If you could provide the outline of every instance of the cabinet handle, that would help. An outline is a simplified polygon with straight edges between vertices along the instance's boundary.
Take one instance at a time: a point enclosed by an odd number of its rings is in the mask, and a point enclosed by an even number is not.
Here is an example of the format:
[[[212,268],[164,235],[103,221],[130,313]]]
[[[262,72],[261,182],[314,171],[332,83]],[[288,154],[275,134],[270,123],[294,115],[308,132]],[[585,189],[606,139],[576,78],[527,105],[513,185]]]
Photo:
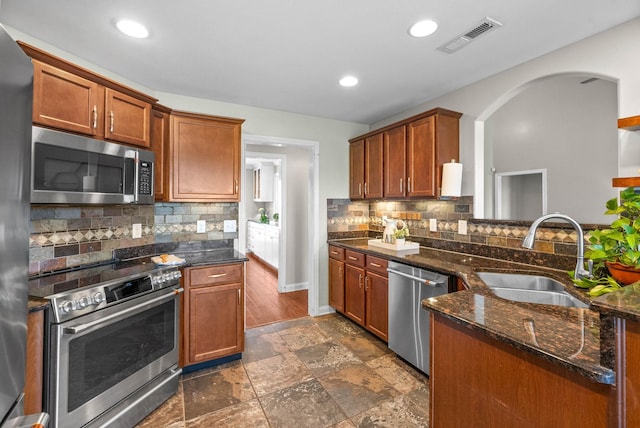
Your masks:
[[[365,197],[368,193],[368,185],[366,184],[369,184],[365,182],[364,185],[364,191]]]
[[[241,304],[241,291],[239,288],[237,291],[238,301],[237,299],[238,305],[239,307]]]
[[[403,191],[403,178],[401,178],[400,181],[400,193],[404,192]]]
[[[208,276],[208,278],[216,278],[223,277],[227,275],[227,273],[223,273],[219,274],[213,274]]]
[[[352,256],[348,256],[349,260],[357,261],[359,259],[356,257]]]
[[[93,111],[93,123],[92,125],[95,130],[97,127],[97,105],[94,105],[93,108],[92,113]]]
[[[370,262],[370,265],[377,268],[381,268],[383,266],[377,263],[371,262]]]
[[[409,178],[411,177],[407,178],[407,192],[411,192],[411,178]]]
[[[235,194],[238,194],[238,180],[236,180],[234,181],[235,189]]]
[[[113,133],[114,131],[114,114],[112,110],[110,113],[110,132]]]
[[[334,251],[332,249],[331,254],[337,255],[340,253],[336,251]]]
[[[365,277],[365,291],[368,291],[369,278],[367,277]]]
[[[360,182],[358,186],[359,190],[358,191],[358,195],[362,195],[362,185]]]
[[[363,282],[363,278],[362,274],[359,274],[359,288],[362,288]]]

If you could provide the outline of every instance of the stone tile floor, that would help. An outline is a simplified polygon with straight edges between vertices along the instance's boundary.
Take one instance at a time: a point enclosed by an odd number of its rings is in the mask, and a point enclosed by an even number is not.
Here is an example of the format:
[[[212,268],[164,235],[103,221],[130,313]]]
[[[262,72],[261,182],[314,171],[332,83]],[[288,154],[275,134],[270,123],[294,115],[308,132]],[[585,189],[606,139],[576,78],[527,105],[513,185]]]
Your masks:
[[[241,360],[182,375],[178,393],[140,423],[138,427],[169,427],[173,428],[224,427],[428,427],[428,378],[398,357],[387,348],[386,344],[340,315],[329,315],[320,317],[307,317],[246,330],[245,351]]]

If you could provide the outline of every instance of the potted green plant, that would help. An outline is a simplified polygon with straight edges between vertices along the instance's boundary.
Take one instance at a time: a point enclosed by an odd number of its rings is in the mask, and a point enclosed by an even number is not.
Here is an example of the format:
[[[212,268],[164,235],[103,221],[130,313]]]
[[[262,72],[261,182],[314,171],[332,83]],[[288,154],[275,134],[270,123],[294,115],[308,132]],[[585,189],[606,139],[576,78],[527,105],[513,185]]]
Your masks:
[[[607,228],[590,231],[589,244],[584,256],[593,262],[594,277],[592,279],[574,280],[575,285],[589,289],[592,296],[612,291],[621,286],[640,281],[640,194],[636,194],[634,188],[630,187],[620,192],[620,200],[613,198],[606,202],[606,209],[605,214],[617,216]]]
[[[409,235],[409,231],[407,226],[402,220],[398,220],[396,223],[396,228],[394,232],[394,236],[398,245],[404,245],[406,239]]]
[[[272,217],[274,221],[274,225],[275,224],[277,225],[279,222],[279,215],[278,213],[274,213]]]
[[[261,207],[258,210],[260,217],[260,223],[269,223],[269,219],[268,217],[267,210],[266,209]]]

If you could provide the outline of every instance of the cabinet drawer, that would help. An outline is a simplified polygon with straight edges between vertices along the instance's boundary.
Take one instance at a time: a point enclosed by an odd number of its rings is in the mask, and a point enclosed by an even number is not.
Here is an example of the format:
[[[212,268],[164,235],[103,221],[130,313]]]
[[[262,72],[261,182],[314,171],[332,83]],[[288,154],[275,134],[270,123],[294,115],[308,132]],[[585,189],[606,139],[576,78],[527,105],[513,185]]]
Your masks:
[[[346,253],[346,262],[351,265],[360,267],[364,268],[365,266],[365,254],[357,252],[350,250],[346,250],[345,255]]]
[[[329,246],[329,257],[336,260],[344,260],[345,254],[345,250],[342,248],[337,247],[333,246]]]
[[[211,266],[204,268],[190,268],[188,277],[190,286],[223,284],[243,282],[243,264],[239,263],[238,264],[222,265]]]
[[[368,271],[377,273],[386,277],[388,274],[387,269],[388,265],[388,261],[385,259],[373,256],[367,255],[366,258],[366,270]]]

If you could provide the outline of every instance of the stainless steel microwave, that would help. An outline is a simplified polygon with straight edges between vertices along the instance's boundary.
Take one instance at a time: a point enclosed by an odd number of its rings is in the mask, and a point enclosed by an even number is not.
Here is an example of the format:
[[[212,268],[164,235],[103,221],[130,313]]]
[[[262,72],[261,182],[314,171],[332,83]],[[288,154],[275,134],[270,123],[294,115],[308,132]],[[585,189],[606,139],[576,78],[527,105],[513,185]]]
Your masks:
[[[154,153],[149,151],[34,126],[32,130],[31,197],[31,203],[78,204],[154,204]]]

